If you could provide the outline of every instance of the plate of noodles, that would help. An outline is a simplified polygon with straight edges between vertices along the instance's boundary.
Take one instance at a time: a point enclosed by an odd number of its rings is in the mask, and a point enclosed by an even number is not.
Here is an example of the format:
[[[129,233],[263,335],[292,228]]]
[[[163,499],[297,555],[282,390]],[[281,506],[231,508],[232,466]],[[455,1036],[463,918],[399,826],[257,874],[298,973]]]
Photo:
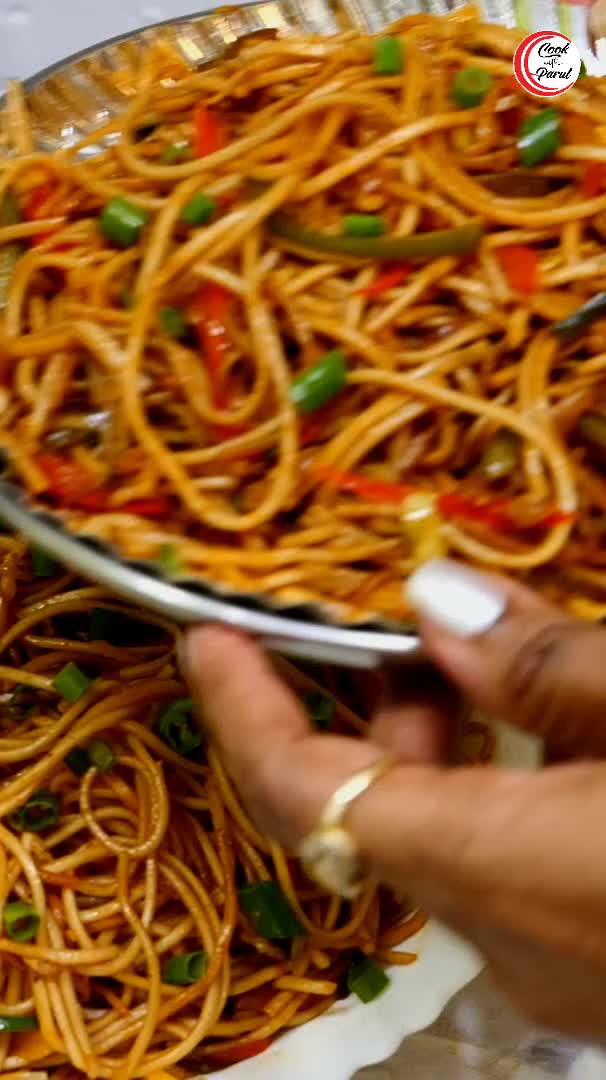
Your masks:
[[[84,573],[92,556],[103,561],[107,585],[133,593],[136,572],[139,598],[182,618],[208,616],[208,601],[232,620],[260,630],[275,616],[320,643],[352,641],[349,630],[379,632],[394,652],[411,648],[401,582],[427,556],[447,553],[520,576],[571,610],[594,616],[605,612],[603,319],[606,120],[603,87],[579,26],[573,28],[590,72],[548,110],[511,80],[511,54],[520,37],[513,8],[479,11],[465,7],[446,14],[413,14],[382,30],[399,6],[318,3],[304,5],[261,3],[167,24],[100,46],[8,90],[2,115],[0,355],[3,371],[0,435],[8,481],[0,493],[1,514]],[[552,26],[556,7],[534,12],[533,19]]]
[[[258,834],[202,733],[175,664],[176,622],[203,617],[228,619],[316,659],[358,659],[410,650],[401,584],[418,560],[446,549],[535,577],[555,597],[595,615],[600,605],[600,468],[590,433],[599,412],[600,358],[584,356],[601,324],[590,321],[555,356],[546,324],[568,318],[567,297],[584,301],[599,288],[600,150],[584,140],[603,115],[599,85],[591,76],[562,103],[562,148],[545,162],[520,168],[514,126],[533,119],[536,109],[509,84],[511,32],[484,25],[470,8],[439,18],[415,16],[382,33],[399,6],[315,3],[262,3],[162,26],[94,49],[9,90],[0,119],[0,438],[5,466],[0,513],[26,539],[0,535],[0,1073],[12,1080],[75,1080],[84,1076],[186,1080],[208,1074],[267,1080],[342,1079],[393,1052],[403,1037],[431,1023],[481,966],[475,953],[400,897],[372,888],[350,906],[311,886],[289,855]],[[375,691],[374,674],[277,659],[280,671],[321,726],[363,734]],[[469,719],[460,753],[466,759],[531,764],[532,749]],[[481,102],[453,98],[454,75],[480,68]],[[521,292],[495,251],[538,251],[539,267],[525,254]],[[513,26],[516,13],[505,5],[487,16]],[[527,289],[533,266],[541,287]]]
[[[319,1075],[346,1080],[359,1068],[390,1055],[404,1036],[433,1022],[451,996],[476,974],[481,965],[476,953],[436,923],[428,924],[407,898],[372,886],[351,903],[330,896],[304,878],[296,860],[258,833],[197,722],[175,659],[178,625],[77,579],[23,539],[0,534],[0,1024],[0,1073],[9,1080],[76,1080],[83,1077],[189,1080],[207,1074],[252,1080],[308,1080]],[[375,673],[347,672],[318,664],[302,666],[277,657],[278,670],[322,729],[363,735],[377,689]],[[530,765],[528,750],[510,746],[478,719],[468,718],[463,728],[459,757],[480,767],[488,761]]]

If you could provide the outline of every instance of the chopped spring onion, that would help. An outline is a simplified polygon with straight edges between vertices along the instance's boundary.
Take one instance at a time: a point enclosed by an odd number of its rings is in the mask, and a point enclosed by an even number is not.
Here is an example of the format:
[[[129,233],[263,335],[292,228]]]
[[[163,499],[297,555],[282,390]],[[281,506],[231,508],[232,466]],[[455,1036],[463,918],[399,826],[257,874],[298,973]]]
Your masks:
[[[579,336],[597,319],[606,317],[606,292],[599,292],[570,315],[553,326],[553,331],[565,342],[571,341]]]
[[[178,554],[173,545],[165,544],[160,547],[155,560],[157,566],[166,576],[170,577],[177,576],[183,573],[183,566]]]
[[[59,673],[53,681],[53,685],[58,692],[68,701],[73,704],[79,700],[87,691],[91,685],[91,680],[73,662],[69,662]]]
[[[64,759],[65,764],[73,774],[80,777],[85,775],[88,770],[91,766],[91,762],[87,750],[77,747],[69,752]]]
[[[105,774],[111,772],[116,764],[117,758],[110,744],[102,740],[98,739],[91,741],[87,749],[91,765],[95,767],[98,771]]]
[[[355,237],[376,237],[384,235],[385,231],[385,222],[382,216],[370,214],[355,213],[346,215],[342,218],[342,231],[344,236]]]
[[[489,72],[481,68],[467,67],[457,72],[453,80],[451,88],[451,97],[460,108],[472,108],[481,104],[492,85],[493,79]]]
[[[181,339],[187,334],[187,323],[183,314],[177,307],[162,307],[159,312],[159,319],[160,325],[165,334],[170,337],[176,339]]]
[[[35,576],[40,577],[52,577],[57,573],[58,569],[57,563],[45,552],[36,546],[32,546],[31,551],[31,557],[32,569]]]
[[[160,713],[155,724],[155,731],[159,736],[173,751],[187,757],[202,744],[202,733],[195,727],[192,716],[193,704],[192,699],[185,698],[169,703]]]
[[[0,1032],[14,1033],[34,1030],[38,1030],[38,1022],[36,1017],[30,1016],[0,1016]]]
[[[238,891],[241,909],[250,919],[257,933],[268,940],[285,940],[307,936],[305,932],[278,884],[272,881],[262,881],[245,886]]]
[[[59,801],[57,796],[47,789],[43,788],[34,793],[30,798],[20,809],[13,812],[9,817],[9,825],[18,831],[27,832],[41,832],[57,823],[59,816]]]
[[[181,220],[186,224],[192,226],[201,225],[207,223],[216,210],[217,206],[216,200],[207,194],[200,192],[195,195],[185,206],[181,214]]]
[[[578,79],[581,79],[587,77],[588,73],[585,62],[582,58],[579,72]]]
[[[370,1003],[383,993],[390,983],[390,979],[384,971],[375,960],[363,954],[361,954],[353,960],[348,972],[347,981],[348,989],[357,996],[364,1003]]]
[[[302,372],[291,384],[290,397],[300,413],[306,414],[319,408],[340,392],[345,385],[347,372],[344,354],[341,350],[335,349],[325,354],[316,364]]]
[[[304,704],[314,725],[321,731],[330,730],[335,711],[335,699],[331,696],[316,690],[309,690],[304,697]]]
[[[19,685],[15,689],[6,703],[5,708],[10,717],[15,720],[21,720],[31,712],[38,702],[38,692],[35,688],[23,685]]]
[[[403,55],[402,44],[399,38],[393,37],[383,37],[378,39],[374,42],[373,59],[373,70],[376,75],[383,76],[397,75],[402,71],[403,65]]]
[[[137,243],[141,232],[149,220],[147,213],[139,207],[122,197],[114,197],[107,204],[102,212],[99,221],[100,228],[105,237],[118,247],[127,248]]]
[[[36,936],[40,923],[40,916],[29,903],[18,901],[5,904],[3,915],[4,928],[8,936],[12,940],[20,943],[29,941]]]
[[[163,164],[175,164],[188,159],[191,155],[191,149],[188,143],[183,142],[168,145],[163,150],[160,159]]]
[[[561,141],[561,119],[560,112],[554,108],[547,108],[541,112],[526,119],[520,126],[517,133],[517,144],[522,164],[526,167],[531,167],[539,164],[554,154],[559,148]]]
[[[518,466],[520,458],[520,439],[512,432],[504,429],[497,432],[485,447],[480,466],[482,472],[487,480],[498,480],[510,475]]]
[[[207,955],[203,950],[170,957],[163,966],[162,975],[162,981],[167,984],[182,986],[190,985],[197,982],[204,976],[207,966]]]

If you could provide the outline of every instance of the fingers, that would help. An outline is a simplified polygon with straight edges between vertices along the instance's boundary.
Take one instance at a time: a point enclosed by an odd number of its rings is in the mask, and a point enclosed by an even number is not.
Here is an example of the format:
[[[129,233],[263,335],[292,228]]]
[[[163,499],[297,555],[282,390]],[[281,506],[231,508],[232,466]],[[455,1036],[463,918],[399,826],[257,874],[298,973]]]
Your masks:
[[[362,740],[314,734],[307,716],[295,697],[276,675],[264,654],[253,642],[233,631],[218,627],[195,629],[186,636],[181,659],[186,677],[201,706],[204,722],[211,730],[222,757],[255,820],[270,835],[292,848],[315,825],[328,798],[351,774],[373,763],[385,753],[381,747]]]
[[[384,673],[382,698],[371,724],[370,731],[372,739],[405,762],[418,763],[432,763],[445,762],[452,757],[458,729],[459,702],[457,692],[435,666],[428,664],[401,665],[389,667]]]
[[[421,629],[426,650],[453,682],[490,716],[510,722],[548,739],[555,748],[567,752],[603,755],[606,751],[606,629],[572,619],[519,585],[462,568],[453,561],[440,560],[423,568],[423,576],[414,589],[415,603],[421,615]],[[457,631],[457,613],[450,608],[444,587],[445,573],[456,583],[457,603],[468,609],[477,603],[479,592],[495,587],[506,601],[507,611],[492,629],[474,636],[465,636]]]

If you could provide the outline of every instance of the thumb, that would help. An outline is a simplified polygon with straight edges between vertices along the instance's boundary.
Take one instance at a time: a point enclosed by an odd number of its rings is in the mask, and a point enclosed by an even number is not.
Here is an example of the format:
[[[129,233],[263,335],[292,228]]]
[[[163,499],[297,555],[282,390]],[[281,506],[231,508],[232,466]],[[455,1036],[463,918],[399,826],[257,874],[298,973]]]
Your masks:
[[[408,590],[410,601],[421,616],[421,630],[426,651],[448,677],[489,715],[544,737],[555,750],[564,753],[606,755],[606,628],[571,618],[524,587],[506,579],[477,572],[451,560],[435,560],[424,565],[410,580]],[[505,612],[492,628],[469,636],[467,614],[482,605],[491,594]]]

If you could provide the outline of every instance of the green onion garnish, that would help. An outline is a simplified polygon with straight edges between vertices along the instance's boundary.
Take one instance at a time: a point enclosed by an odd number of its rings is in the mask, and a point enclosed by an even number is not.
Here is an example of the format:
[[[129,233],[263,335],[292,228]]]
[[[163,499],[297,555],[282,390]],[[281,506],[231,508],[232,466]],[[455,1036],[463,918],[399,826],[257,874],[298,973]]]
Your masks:
[[[149,220],[147,213],[139,207],[122,197],[115,197],[108,202],[101,214],[99,221],[100,228],[105,237],[118,247],[127,248],[137,243],[141,232]]]
[[[168,959],[162,968],[162,981],[167,984],[182,986],[190,985],[197,982],[204,976],[207,966],[207,954],[203,951],[197,951],[191,953],[176,955]]]
[[[526,167],[531,167],[539,164],[554,154],[559,148],[561,141],[561,119],[560,112],[554,108],[547,108],[541,112],[524,120],[517,131],[517,145],[522,163]]]
[[[306,931],[301,925],[278,884],[273,881],[263,881],[248,885],[238,890],[241,910],[249,917],[257,933],[268,940],[287,940],[307,936]]]
[[[355,214],[345,215],[342,220],[342,233],[344,236],[357,237],[376,237],[384,235],[385,231],[385,222],[382,216],[370,214]]]
[[[18,831],[26,832],[40,832],[56,824],[59,818],[59,801],[57,796],[47,789],[43,788],[34,793],[26,803],[19,809],[9,815],[9,825]]]
[[[38,1022],[36,1017],[30,1016],[0,1016],[0,1032],[14,1033],[34,1030],[38,1029]]]
[[[335,349],[325,354],[316,364],[302,372],[291,384],[290,397],[299,412],[305,414],[318,409],[341,391],[346,382],[347,371],[344,354],[341,350]]]
[[[167,576],[177,576],[183,573],[183,566],[178,554],[173,545],[167,544],[163,544],[158,551],[155,561],[159,569]]]
[[[3,915],[4,928],[8,936],[12,940],[20,943],[29,941],[36,936],[40,923],[40,916],[29,903],[18,901],[5,904]]]
[[[76,747],[68,753],[64,759],[65,764],[73,774],[80,777],[86,774],[91,764],[88,752],[82,748]]]
[[[184,142],[182,143],[170,144],[163,149],[160,159],[163,164],[175,164],[187,160],[190,156],[190,147],[188,143]]]
[[[24,685],[19,685],[15,689],[6,703],[4,707],[11,718],[15,720],[20,721],[32,711],[38,703],[38,692],[35,688]]]
[[[493,79],[489,72],[480,68],[469,67],[458,71],[454,77],[451,88],[451,97],[459,107],[464,108],[476,107],[481,104],[492,85]]]
[[[207,223],[217,208],[217,204],[214,198],[202,192],[195,195],[186,205],[181,214],[181,220],[188,225],[193,226],[201,225]]]
[[[377,39],[374,43],[373,60],[373,70],[376,75],[383,76],[397,75],[402,71],[403,65],[402,44],[400,39],[392,37],[385,37]]]
[[[155,731],[166,744],[177,753],[186,756],[192,754],[202,744],[202,733],[196,728],[192,717],[193,703],[192,699],[186,698],[169,703],[160,713],[155,724]]]
[[[580,69],[578,79],[581,79],[587,77],[588,73],[585,61],[581,59]]]
[[[324,731],[331,728],[335,710],[335,699],[331,696],[315,690],[309,690],[304,697],[304,703],[307,710],[312,721],[317,728]]]
[[[87,748],[90,764],[96,768],[100,773],[108,773],[112,771],[116,764],[117,758],[110,744],[102,740],[98,739],[92,741]]]
[[[31,560],[33,573],[37,577],[52,577],[57,573],[58,569],[57,563],[45,552],[36,546],[32,546],[31,551]]]
[[[159,319],[160,325],[165,334],[170,337],[176,339],[181,339],[187,334],[187,322],[182,312],[178,308],[168,306],[159,309]]]
[[[69,662],[59,673],[53,681],[53,685],[58,692],[68,701],[73,704],[79,700],[87,691],[91,685],[91,680],[73,662]]]
[[[361,953],[352,963],[348,971],[347,982],[348,989],[357,996],[364,1003],[369,1003],[381,995],[390,983],[390,979],[384,971],[375,960]]]

